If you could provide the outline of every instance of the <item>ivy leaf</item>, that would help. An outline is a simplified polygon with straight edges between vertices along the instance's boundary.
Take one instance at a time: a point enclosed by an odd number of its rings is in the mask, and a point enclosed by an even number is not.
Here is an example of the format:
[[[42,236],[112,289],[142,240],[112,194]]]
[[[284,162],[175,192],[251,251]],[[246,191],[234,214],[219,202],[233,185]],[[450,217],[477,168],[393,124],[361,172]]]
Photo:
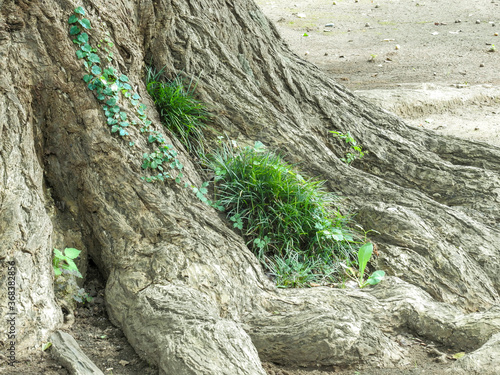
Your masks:
[[[108,76],[114,76],[112,77],[116,76],[116,71],[113,67],[109,67],[104,70],[106,74],[110,75]]]
[[[140,99],[140,97],[136,92],[132,97],[133,99],[138,100]]]
[[[127,120],[127,114],[124,112],[120,112],[119,115],[122,120],[123,121]]]
[[[81,49],[82,51],[90,53],[92,51],[92,47],[87,43],[85,43],[82,47],[81,45]]]
[[[88,54],[88,53],[81,50],[78,50],[75,52],[78,59],[81,59],[87,56]]]
[[[132,99],[131,102],[131,104],[134,106],[136,106],[140,103],[136,100]]]
[[[88,42],[88,38],[89,38],[88,34],[83,32],[79,35],[78,35],[76,39],[81,43],[86,43]]]
[[[106,104],[110,106],[114,106],[116,103],[116,98],[110,98],[110,99],[106,101]]]
[[[119,78],[120,81],[124,82],[128,82],[129,80],[129,78],[125,75],[122,74]]]
[[[105,99],[105,96],[102,94],[101,94],[97,96],[97,99],[101,101]]]
[[[135,143],[133,142],[129,142],[129,146],[131,146],[131,147],[135,145]]]
[[[78,14],[85,15],[85,11],[81,6],[76,8],[75,7],[74,13]]]
[[[121,136],[125,136],[130,134],[124,129],[120,129],[119,133],[120,135]]]
[[[111,110],[112,111],[115,113],[121,112],[120,111],[120,107],[116,105],[112,107]]]
[[[109,96],[113,95],[114,92],[113,91],[111,88],[107,87],[108,88],[105,88],[103,92],[104,94]]]
[[[70,29],[70,35],[76,35],[80,33],[81,31],[81,29],[77,26],[72,26]]]
[[[124,122],[120,122],[120,126],[125,127],[129,126],[129,123],[126,121],[122,121]]]
[[[100,63],[100,59],[98,55],[94,53],[90,53],[88,57],[88,60],[93,63]]]
[[[93,74],[97,76],[101,74],[102,72],[100,67],[96,65],[94,65],[91,70]]]
[[[130,92],[126,91],[125,90],[123,94],[126,98],[130,98],[131,96]]]
[[[373,272],[366,282],[367,284],[371,285],[375,285],[379,283],[383,280],[385,276],[385,272],[381,270],[376,270],[378,271]]]
[[[77,22],[78,21],[78,17],[75,15],[71,15],[68,21],[69,24],[72,24]]]
[[[84,76],[83,79],[86,83],[90,82],[93,78],[93,76],[92,75],[88,75],[88,74]]]
[[[112,117],[108,117],[107,121],[108,125],[112,125],[117,124],[117,120]]]
[[[78,22],[79,24],[86,29],[91,29],[91,24],[89,20],[85,18],[78,20]]]
[[[89,89],[89,90],[93,91],[95,89],[95,85],[93,83],[89,83],[88,87]]]
[[[118,125],[114,125],[111,130],[112,133],[114,133],[120,130],[120,126]]]
[[[125,82],[122,86],[122,88],[126,90],[130,90],[132,89],[130,85],[126,83]]]

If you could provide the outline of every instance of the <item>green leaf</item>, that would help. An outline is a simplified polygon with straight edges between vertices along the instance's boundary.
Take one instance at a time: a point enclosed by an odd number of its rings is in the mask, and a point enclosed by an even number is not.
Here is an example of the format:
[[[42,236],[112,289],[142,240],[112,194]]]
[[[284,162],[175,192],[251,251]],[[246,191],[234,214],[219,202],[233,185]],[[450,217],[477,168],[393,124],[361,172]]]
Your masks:
[[[75,15],[71,15],[69,18],[68,23],[71,24],[76,23],[78,21],[78,17]]]
[[[92,65],[91,71],[93,74],[97,76],[101,74],[102,72],[100,67],[96,65],[94,65],[93,67]]]
[[[87,56],[88,54],[88,53],[81,50],[78,50],[75,52],[78,59],[81,59]]]
[[[107,120],[108,125],[112,125],[117,124],[118,121],[112,117],[108,117]]]
[[[360,280],[362,281],[363,280],[364,272],[366,266],[371,257],[373,250],[373,246],[371,243],[367,243],[362,246],[361,247],[358,252],[358,257],[360,276]]]
[[[91,90],[91,91],[95,89],[95,85],[93,83],[89,83],[88,86],[89,90]]]
[[[116,113],[120,112],[120,107],[116,105],[112,107],[111,110],[112,112]]]
[[[78,14],[85,15],[85,11],[81,6],[76,8],[75,7],[74,13]]]
[[[140,97],[136,92],[132,97],[133,99],[138,100],[140,99]]]
[[[81,43],[88,43],[88,39],[89,37],[87,33],[84,32],[79,35],[78,35],[76,39]]]
[[[106,98],[105,95],[101,94],[97,96],[97,99],[101,101],[105,99]]]
[[[136,106],[140,103],[136,100],[133,99],[130,101],[133,106]]]
[[[88,60],[93,63],[100,63],[100,59],[98,55],[94,53],[90,53],[88,57]]]
[[[379,283],[383,280],[385,276],[385,272],[382,270],[378,270],[374,272],[373,272],[366,282],[366,284],[373,285],[375,285]]]
[[[129,80],[129,78],[125,75],[122,74],[119,78],[120,81],[124,82],[128,82]]]
[[[135,143],[133,142],[129,142],[129,146],[131,146],[131,147],[135,145]]]
[[[83,79],[86,83],[90,82],[93,78],[93,76],[92,75],[88,75],[88,74],[84,76]]]
[[[81,29],[77,26],[72,26],[70,29],[70,35],[76,35],[80,33],[81,31]]]
[[[110,88],[108,87],[104,89],[103,92],[104,94],[109,96],[113,95],[114,91]]]
[[[113,67],[109,67],[104,70],[105,73],[111,76],[116,76],[116,71]]]
[[[125,136],[130,134],[124,129],[120,129],[119,134],[121,136]]]
[[[455,359],[459,359],[465,356],[465,352],[461,352],[454,354],[452,357]]]
[[[132,88],[129,84],[125,83],[122,85],[122,88],[126,90],[131,90]]]
[[[66,248],[64,251],[65,256],[71,259],[75,259],[78,257],[81,252],[81,251],[74,248]]]
[[[111,130],[112,133],[114,133],[120,130],[121,129],[119,125],[114,125]]]
[[[82,51],[90,53],[92,49],[90,45],[91,44],[85,43],[81,48]]]
[[[117,99],[113,97],[113,98],[108,99],[106,102],[106,104],[110,106],[114,106],[115,105],[117,100],[115,100]]]
[[[91,29],[91,24],[89,20],[85,18],[83,18],[78,21],[80,25],[86,29]]]
[[[52,343],[50,342],[45,343],[42,347],[42,351],[46,351],[48,349],[52,346]]]
[[[120,126],[125,127],[129,126],[129,123],[126,121],[122,121],[124,122],[120,122]]]
[[[123,121],[127,120],[127,114],[124,112],[120,112],[119,115],[122,120]]]

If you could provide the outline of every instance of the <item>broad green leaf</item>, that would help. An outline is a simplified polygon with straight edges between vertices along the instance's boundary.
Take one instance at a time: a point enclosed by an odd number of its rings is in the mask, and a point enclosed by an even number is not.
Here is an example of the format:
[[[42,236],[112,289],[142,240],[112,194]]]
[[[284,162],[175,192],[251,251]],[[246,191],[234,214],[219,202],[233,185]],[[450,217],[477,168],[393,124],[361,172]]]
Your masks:
[[[93,66],[92,67],[91,72],[95,75],[97,76],[101,74],[102,72],[100,67],[96,65],[95,65]]]
[[[76,35],[80,33],[81,31],[81,29],[77,26],[72,26],[70,29],[70,35]]]
[[[88,60],[93,63],[100,63],[100,59],[98,55],[94,53],[90,53],[88,57]]]
[[[125,136],[130,134],[124,129],[120,129],[119,134],[121,136]]]
[[[101,94],[97,96],[97,99],[101,101],[105,99],[106,98],[105,95]]]
[[[119,113],[120,111],[120,107],[116,105],[112,107],[111,110],[111,111],[115,113]]]
[[[136,100],[133,99],[130,101],[133,106],[136,106],[140,103]]]
[[[89,38],[87,33],[84,32],[79,35],[78,35],[76,39],[81,43],[88,43],[88,38]]]
[[[71,24],[76,23],[78,21],[78,17],[75,15],[71,15],[69,18],[68,23]]]
[[[108,125],[112,125],[117,124],[118,121],[112,117],[108,117],[107,120]]]
[[[110,106],[114,106],[115,105],[117,100],[115,100],[117,99],[113,97],[113,98],[108,99],[106,102],[106,104]]]
[[[54,249],[54,256],[59,259],[64,259],[64,255],[63,254],[60,250],[56,249]]]
[[[122,88],[126,90],[130,90],[132,89],[130,85],[126,83],[125,82],[122,86]]]
[[[93,78],[93,76],[92,75],[88,75],[88,74],[84,76],[83,79],[86,83],[90,82]]]
[[[81,252],[81,251],[74,248],[66,248],[64,251],[65,256],[71,259],[75,259],[78,257]]]
[[[109,96],[112,95],[114,94],[112,93],[114,93],[112,89],[108,87],[109,88],[105,88],[103,91],[104,94]]]
[[[129,80],[129,78],[125,75],[122,74],[119,78],[120,81],[124,82],[128,82]]]
[[[385,272],[382,270],[378,270],[374,272],[373,272],[366,282],[367,284],[371,285],[375,285],[382,281],[383,280],[385,276]]]
[[[129,123],[126,121],[122,121],[124,122],[120,122],[120,126],[125,127],[129,126]]]
[[[86,29],[91,29],[91,24],[89,20],[84,18],[78,21],[80,25]]]
[[[109,67],[104,70],[106,74],[111,75],[109,76],[114,76],[116,75],[116,71],[113,67]]]
[[[75,7],[74,13],[78,14],[85,15],[85,11],[81,6],[76,8]]]
[[[111,130],[112,133],[114,133],[120,130],[120,126],[118,125],[114,125]]]
[[[90,45],[91,44],[86,43],[81,47],[81,51],[82,49],[85,53],[86,52],[90,53],[92,49]]]
[[[371,257],[373,250],[373,246],[371,243],[367,243],[362,246],[361,247],[358,252],[358,258],[360,275],[360,279],[363,280],[364,272],[366,266]]]
[[[122,121],[123,121],[127,120],[127,116],[126,112],[120,112],[119,115]]]
[[[136,92],[132,97],[133,99],[138,100],[140,99],[140,97]]]
[[[87,56],[88,54],[88,53],[81,50],[78,50],[75,52],[78,59],[81,59]]]

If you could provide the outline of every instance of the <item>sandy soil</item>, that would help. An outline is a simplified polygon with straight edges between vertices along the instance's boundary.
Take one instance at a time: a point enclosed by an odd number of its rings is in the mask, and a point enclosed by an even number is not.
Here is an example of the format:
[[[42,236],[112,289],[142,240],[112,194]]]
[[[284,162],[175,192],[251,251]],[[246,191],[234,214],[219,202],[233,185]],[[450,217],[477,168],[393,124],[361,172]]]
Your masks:
[[[330,74],[340,83],[404,118],[409,124],[436,130],[437,134],[448,134],[490,143],[500,146],[500,35],[500,0],[456,0],[452,2],[441,0],[294,0],[256,0],[263,10],[276,24],[281,34],[297,54]]]
[[[282,35],[296,53],[330,74],[342,84],[404,118],[410,124],[435,130],[437,134],[450,134],[500,145],[500,37],[494,34],[500,32],[500,0],[381,0],[377,1],[365,0],[256,0],[262,9],[277,25]],[[99,277],[95,268],[91,267],[89,279],[85,287],[95,298],[94,302],[78,308],[75,323],[68,332],[72,334],[85,352],[105,374],[122,375],[152,375],[158,372],[136,355],[119,329],[111,325],[106,315],[103,302],[104,282]],[[424,342],[419,337],[403,336],[395,338],[410,350],[406,365],[399,369],[327,368],[294,368],[264,363],[268,375],[369,375],[442,374],[452,359],[453,353],[446,352],[431,342]],[[41,353],[37,357],[21,363],[16,369],[0,369],[0,373],[61,375],[69,373],[50,358],[50,353]],[[488,52],[495,43],[498,47],[496,52]]]

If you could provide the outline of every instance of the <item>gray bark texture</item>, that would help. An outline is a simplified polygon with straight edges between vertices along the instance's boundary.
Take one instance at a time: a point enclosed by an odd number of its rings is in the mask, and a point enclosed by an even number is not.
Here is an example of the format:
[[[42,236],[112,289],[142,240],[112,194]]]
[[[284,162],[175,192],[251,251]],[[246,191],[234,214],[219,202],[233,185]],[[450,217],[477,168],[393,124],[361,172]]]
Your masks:
[[[500,324],[500,176],[500,149],[410,127],[395,116],[353,95],[318,69],[291,53],[273,26],[251,0],[158,0],[14,1],[0,0],[0,261],[16,261],[17,356],[36,350],[62,322],[62,313],[54,298],[51,259],[53,248],[75,247],[83,251],[82,268],[88,253],[107,279],[106,300],[109,315],[140,355],[158,366],[160,374],[264,374],[260,360],[302,365],[364,365],[387,367],[405,364],[405,350],[393,338],[400,332],[409,332],[470,353],[454,364],[453,373],[497,373]],[[68,32],[68,18],[76,6],[83,6],[94,28],[88,32],[94,45],[109,32],[118,69],[128,77],[143,99],[158,131],[164,131],[143,83],[144,63],[200,77],[198,92],[211,109],[214,129],[245,145],[258,140],[283,153],[309,175],[327,180],[327,188],[342,195],[364,229],[378,231],[371,239],[378,245],[379,255],[372,264],[391,275],[375,288],[276,290],[241,237],[228,227],[215,210],[202,204],[189,190],[173,183],[149,184],[142,181],[141,156],[149,147],[136,128],[130,131],[136,147],[111,134],[100,104],[81,79],[85,73]],[[350,167],[339,160],[344,151],[340,143],[328,131],[350,132],[370,153]],[[179,151],[187,182],[199,186],[202,181],[196,166],[175,139],[165,135]],[[6,265],[2,269],[0,331],[7,331]]]

